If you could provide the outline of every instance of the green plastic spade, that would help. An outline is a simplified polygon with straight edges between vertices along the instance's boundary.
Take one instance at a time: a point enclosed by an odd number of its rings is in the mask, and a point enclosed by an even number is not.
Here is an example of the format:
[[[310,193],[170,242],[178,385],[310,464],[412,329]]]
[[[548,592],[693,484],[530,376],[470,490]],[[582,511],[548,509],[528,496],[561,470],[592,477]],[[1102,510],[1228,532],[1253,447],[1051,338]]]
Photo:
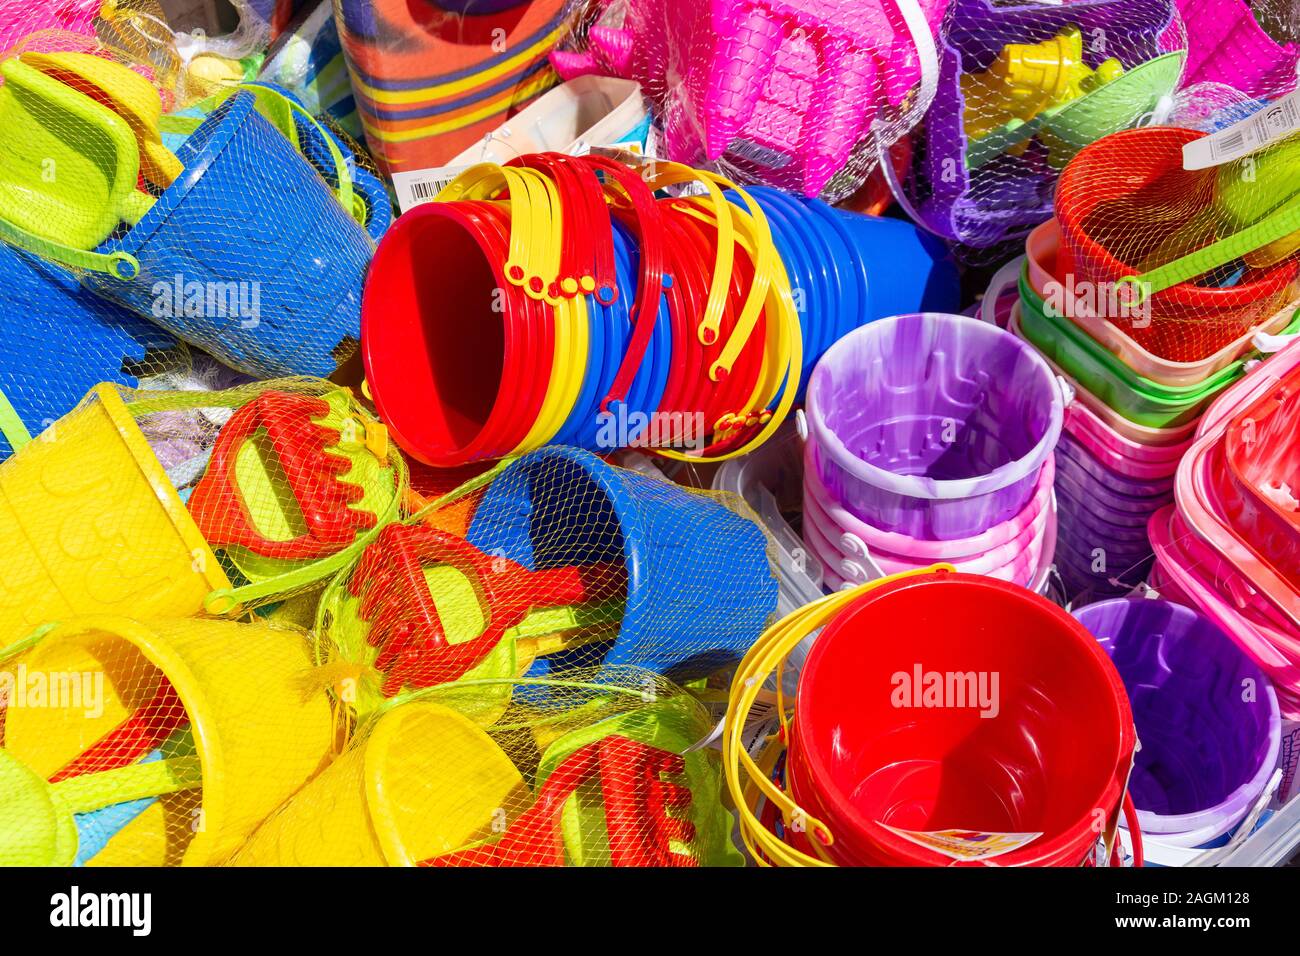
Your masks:
[[[201,784],[200,759],[196,754],[134,764],[114,770],[76,776],[52,785],[5,750],[0,748],[0,866],[69,866],[75,861],[78,843],[75,814],[88,812],[121,803],[191,789]]]

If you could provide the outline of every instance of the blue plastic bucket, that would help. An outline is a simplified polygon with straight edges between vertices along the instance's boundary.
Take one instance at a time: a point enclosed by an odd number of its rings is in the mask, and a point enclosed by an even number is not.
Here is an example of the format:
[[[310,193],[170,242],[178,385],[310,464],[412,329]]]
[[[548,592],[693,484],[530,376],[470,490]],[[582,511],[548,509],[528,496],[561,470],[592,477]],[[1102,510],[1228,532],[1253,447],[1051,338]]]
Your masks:
[[[629,574],[625,610],[618,637],[537,659],[531,676],[557,675],[574,668],[634,664],[683,681],[703,676],[738,660],[759,635],[777,607],[778,585],[767,559],[767,539],[757,524],[726,508],[715,499],[660,480],[610,466],[588,451],[553,445],[520,457],[488,486],[472,520],[467,539],[484,552],[503,555],[531,569],[623,560]]]
[[[296,114],[294,120],[301,151],[304,156],[332,189],[338,189],[338,180],[334,157],[323,137],[328,136],[345,159],[355,195],[359,198],[365,209],[365,230],[372,240],[377,244],[394,219],[391,198],[383,181],[367,169],[356,164],[356,156],[351,147],[326,127],[313,124],[300,114]],[[300,102],[291,92],[275,87],[285,97]]]
[[[603,305],[593,296],[587,297],[592,334],[586,377],[573,410],[555,439],[554,444],[571,444],[594,450],[601,448],[602,421],[599,408],[612,386],[631,337],[630,309],[635,297],[639,272],[639,252],[633,236],[621,223],[614,221],[612,230],[619,295],[611,305]],[[615,405],[611,405],[610,414],[624,415],[629,423],[634,412],[649,417],[656,413],[667,383],[672,353],[672,331],[667,299],[665,295],[661,300],[652,335],[641,365],[631,383],[622,411]],[[643,429],[637,429],[619,437],[630,439],[638,438]],[[620,447],[628,442],[620,441],[615,444]]]
[[[766,214],[776,248],[784,264],[798,311],[804,343],[804,362],[796,401],[802,401],[807,381],[816,362],[834,340],[834,332],[839,322],[838,313],[843,306],[839,296],[830,287],[832,281],[831,266],[825,253],[817,250],[807,224],[798,222],[795,217],[804,218],[801,213],[793,210],[783,202],[783,195],[779,190],[757,187],[748,190]]]
[[[358,341],[363,280],[374,247],[364,229],[344,211],[317,172],[255,109],[252,94],[241,92],[215,109],[176,154],[186,170],[159,198],[153,207],[123,238],[109,241],[101,252],[126,251],[139,260],[140,274],[127,282],[101,273],[86,277],[94,290],[148,318],[234,368],[262,378],[292,375],[328,376],[354,352]]]
[[[953,312],[960,304],[960,280],[955,262],[943,241],[908,222],[885,217],[877,217],[829,207],[830,212],[845,225],[857,259],[866,265],[868,277],[868,298],[862,322],[913,312]]]
[[[0,335],[5,343],[0,352],[0,389],[29,433],[34,436],[78,404],[96,384],[107,381],[131,387],[139,384],[134,370],[150,353],[177,348],[175,337],[83,288],[72,274],[55,265],[0,243]],[[14,452],[9,442],[0,432],[0,461]]]

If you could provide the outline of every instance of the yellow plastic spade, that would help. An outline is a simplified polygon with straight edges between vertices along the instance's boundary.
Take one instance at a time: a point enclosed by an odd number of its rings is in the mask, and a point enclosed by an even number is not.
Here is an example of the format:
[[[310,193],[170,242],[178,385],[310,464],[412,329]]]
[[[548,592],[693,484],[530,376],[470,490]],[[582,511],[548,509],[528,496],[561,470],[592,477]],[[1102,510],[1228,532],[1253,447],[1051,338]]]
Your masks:
[[[92,253],[123,220],[134,225],[151,207],[154,199],[136,189],[140,160],[135,138],[126,120],[92,99],[15,58],[0,64],[4,84],[0,88],[0,237],[38,254],[75,267],[122,274],[123,264],[118,258]]]
[[[162,103],[159,93],[149,81],[123,64],[91,54],[79,52],[24,52],[21,61],[89,96],[115,112],[127,121],[135,137],[140,154],[141,167],[146,179],[160,187],[168,187],[183,170],[183,166],[172,152],[163,145],[159,131]]]

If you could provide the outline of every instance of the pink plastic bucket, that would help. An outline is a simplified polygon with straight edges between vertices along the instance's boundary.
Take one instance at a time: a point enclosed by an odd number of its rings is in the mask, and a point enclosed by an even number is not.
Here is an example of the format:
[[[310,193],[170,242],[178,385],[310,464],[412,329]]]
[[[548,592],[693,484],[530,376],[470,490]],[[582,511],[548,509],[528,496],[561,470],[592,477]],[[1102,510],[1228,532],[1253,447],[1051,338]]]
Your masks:
[[[1049,455],[1040,471],[1032,497],[1024,509],[1007,520],[971,537],[940,540],[913,537],[902,533],[882,530],[862,520],[838,503],[829,493],[805,449],[804,500],[812,499],[840,531],[858,537],[871,553],[881,552],[928,563],[939,561],[955,562],[983,554],[1017,539],[1048,509],[1056,470],[1054,456]]]

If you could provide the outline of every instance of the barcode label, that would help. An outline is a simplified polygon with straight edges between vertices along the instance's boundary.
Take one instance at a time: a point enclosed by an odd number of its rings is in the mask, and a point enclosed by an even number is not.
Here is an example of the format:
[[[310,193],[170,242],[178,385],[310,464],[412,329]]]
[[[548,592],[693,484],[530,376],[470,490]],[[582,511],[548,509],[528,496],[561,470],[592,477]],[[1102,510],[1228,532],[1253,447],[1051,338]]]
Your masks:
[[[739,158],[764,167],[776,170],[786,167],[791,161],[791,156],[747,139],[737,139],[732,142],[726,151]]]
[[[403,213],[422,203],[433,201],[435,197],[467,167],[462,166],[426,169],[406,172],[397,172],[393,174],[393,185],[398,198],[399,207]]]
[[[1264,107],[1243,120],[1213,134],[1185,144],[1183,148],[1183,169],[1188,170],[1204,169],[1239,159],[1288,136],[1300,129],[1300,90]]]

